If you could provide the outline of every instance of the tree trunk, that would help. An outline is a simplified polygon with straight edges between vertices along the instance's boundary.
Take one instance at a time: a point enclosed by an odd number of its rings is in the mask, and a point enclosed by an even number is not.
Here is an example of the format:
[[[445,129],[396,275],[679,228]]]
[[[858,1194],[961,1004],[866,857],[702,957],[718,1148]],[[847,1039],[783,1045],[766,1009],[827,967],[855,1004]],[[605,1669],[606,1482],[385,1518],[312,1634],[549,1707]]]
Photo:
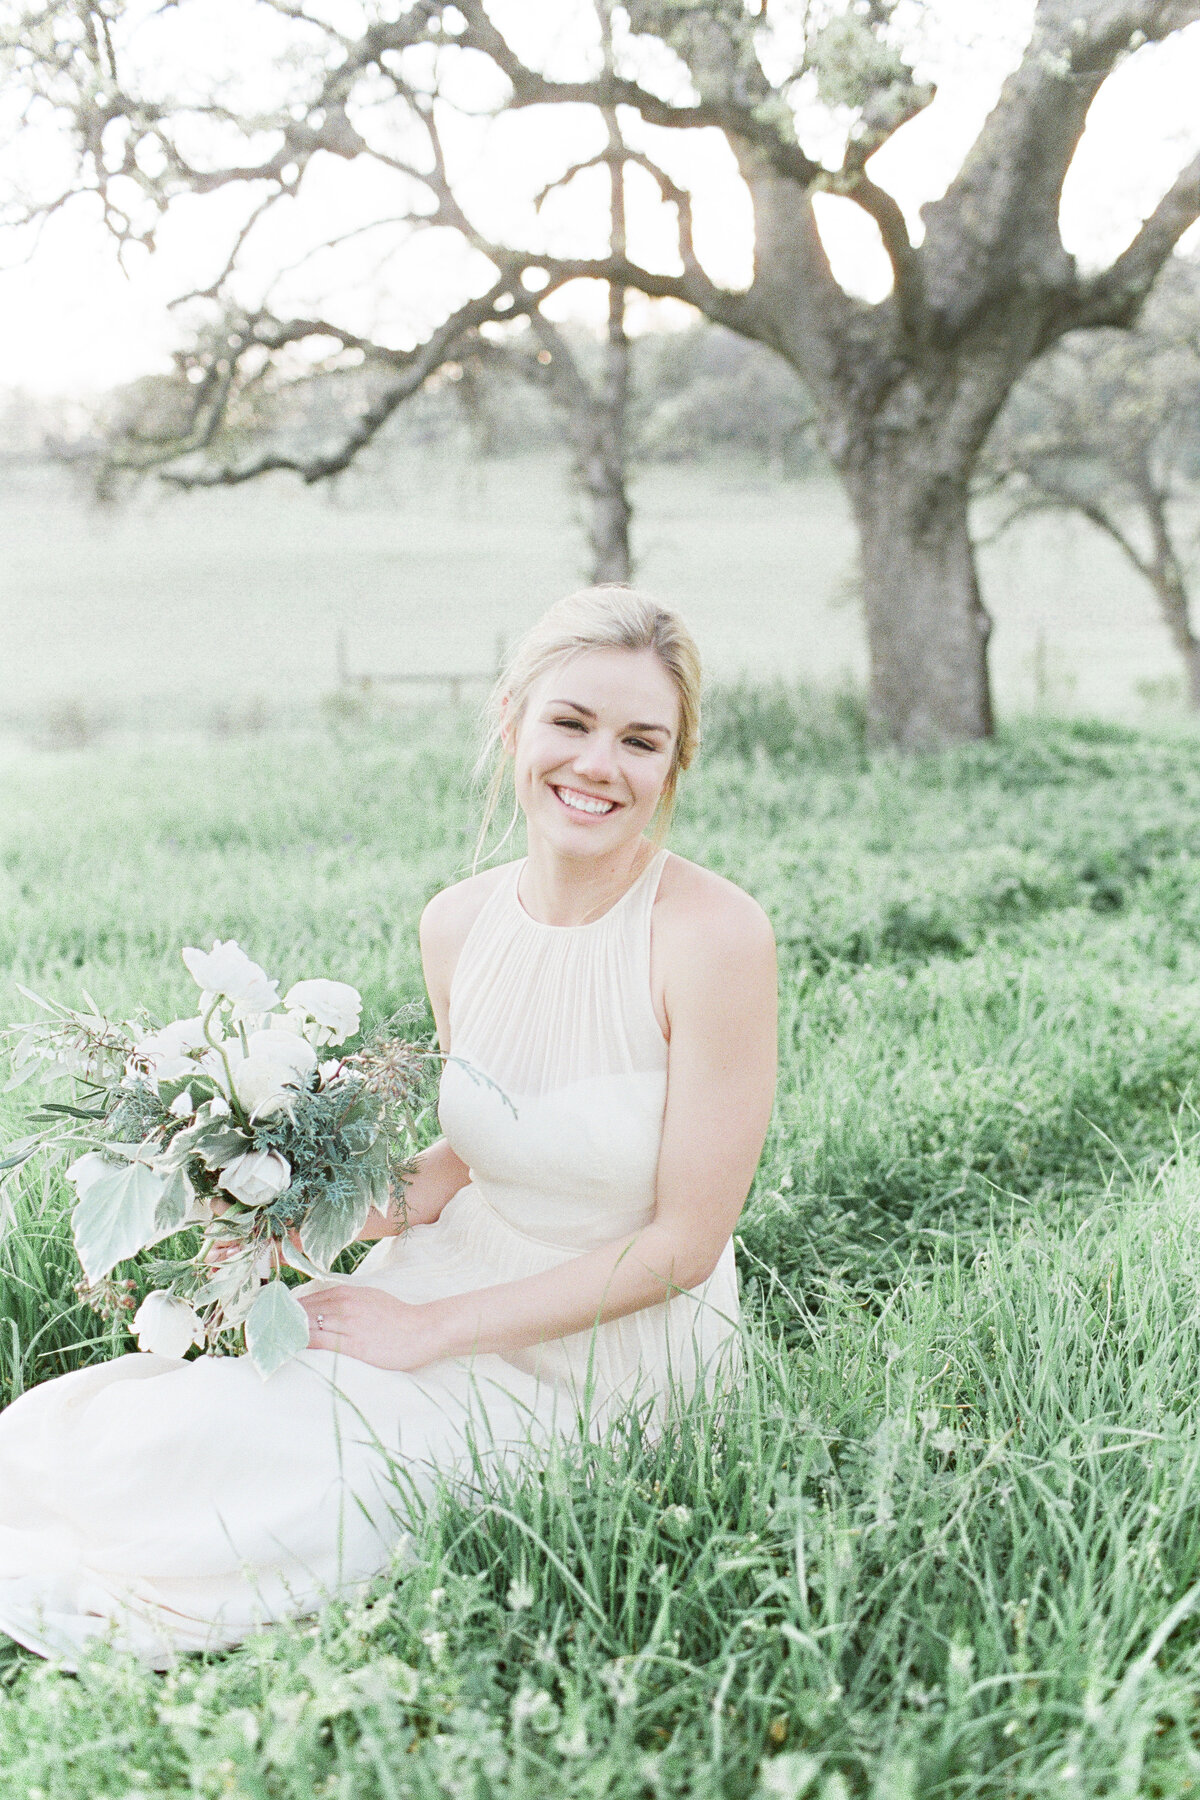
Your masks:
[[[1189,707],[1194,711],[1200,711],[1200,642],[1192,631],[1186,589],[1173,552],[1167,567],[1159,563],[1147,571],[1157,596],[1161,612],[1183,665]]]
[[[1184,565],[1177,552],[1168,517],[1168,492],[1153,479],[1148,456],[1144,451],[1134,476],[1134,485],[1149,523],[1152,541],[1152,556],[1146,571],[1157,596],[1161,612],[1183,664],[1190,709],[1200,712],[1200,644],[1193,632]]]
[[[628,583],[632,569],[630,541],[631,506],[626,485],[627,463],[627,417],[629,390],[629,345],[625,330],[625,288],[610,283],[609,321],[598,404],[580,421],[582,427],[577,442],[576,469],[588,509],[588,535],[592,556],[592,580],[596,583]]]
[[[991,620],[980,598],[968,525],[968,482],[929,475],[932,458],[923,456],[919,442],[891,441],[888,455],[877,453],[845,476],[859,531],[864,607],[870,662],[869,708],[874,735],[908,750],[923,750],[990,735],[993,729],[987,658]]]

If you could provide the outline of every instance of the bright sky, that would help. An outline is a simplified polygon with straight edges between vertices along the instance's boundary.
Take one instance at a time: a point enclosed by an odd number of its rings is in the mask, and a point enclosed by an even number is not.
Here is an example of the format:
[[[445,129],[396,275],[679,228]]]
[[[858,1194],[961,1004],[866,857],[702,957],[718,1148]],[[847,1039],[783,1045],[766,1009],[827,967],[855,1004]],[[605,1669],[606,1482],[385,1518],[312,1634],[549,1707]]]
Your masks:
[[[0,385],[53,395],[96,391],[164,366],[180,327],[167,305],[175,296],[213,279],[245,200],[226,194],[178,202],[162,227],[154,256],[134,251],[125,274],[89,203],[68,208],[48,225],[30,262],[0,272]],[[1067,184],[1062,211],[1063,240],[1087,264],[1103,263],[1121,249],[1200,142],[1200,25],[1131,56],[1100,92]],[[918,72],[939,80],[936,102],[894,137],[872,164],[876,178],[897,196],[919,236],[918,206],[944,191],[1019,52],[1030,15],[1029,0],[935,0],[924,27]],[[480,286],[468,257],[431,233],[399,246],[395,235],[375,233],[325,257],[308,258],[278,287],[276,306],[321,306],[344,321],[402,344],[434,320],[450,300]],[[547,177],[596,147],[594,121],[579,110],[548,109],[464,131],[457,147],[462,198],[486,229],[537,229],[527,198]],[[367,167],[316,161],[299,200],[280,207],[248,262],[245,294],[257,296],[278,268],[298,262],[319,239],[396,209],[396,179]],[[723,139],[716,133],[643,132],[641,141],[697,193],[697,250],[713,277],[738,286],[748,280],[751,248],[750,205]],[[840,280],[869,299],[887,292],[887,265],[873,227],[850,202],[819,200],[821,228]],[[545,249],[595,251],[603,189],[587,176],[544,209]],[[631,252],[648,263],[666,266],[673,214],[659,205],[644,176],[630,181]],[[577,283],[550,302],[554,314],[595,317],[600,294]],[[823,147],[801,118],[801,140],[812,153]],[[240,0],[207,0],[209,15]]]

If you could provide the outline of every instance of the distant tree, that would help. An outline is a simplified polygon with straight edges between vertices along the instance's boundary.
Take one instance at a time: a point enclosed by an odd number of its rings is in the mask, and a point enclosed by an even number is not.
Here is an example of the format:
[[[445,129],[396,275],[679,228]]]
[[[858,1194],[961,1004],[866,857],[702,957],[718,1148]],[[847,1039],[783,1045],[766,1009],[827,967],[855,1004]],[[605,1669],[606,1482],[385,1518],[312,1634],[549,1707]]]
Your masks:
[[[633,437],[639,459],[670,461],[696,461],[717,452],[755,457],[778,469],[801,473],[823,463],[816,410],[809,392],[792,368],[771,350],[721,327],[700,323],[686,330],[645,333],[634,345]]]
[[[225,480],[290,466],[310,479],[345,465],[467,333],[538,312],[553,291],[582,277],[677,300],[780,353],[813,393],[825,450],[845,482],[859,530],[873,718],[878,731],[910,748],[981,736],[993,729],[987,665],[988,618],[979,593],[968,519],[969,485],[979,451],[1010,391],[1032,362],[1070,331],[1130,326],[1182,233],[1200,216],[1200,156],[1183,170],[1125,250],[1105,270],[1083,274],[1060,240],[1059,199],[1092,103],[1114,67],[1200,17],[1200,0],[1035,0],[1026,50],[944,196],[924,209],[924,239],[914,245],[898,202],[872,178],[871,156],[933,98],[905,51],[903,0],[821,0],[769,7],[761,0],[629,0],[611,10],[612,51],[588,10],[488,6],[481,0],[244,1],[247,18],[273,20],[279,41],[251,107],[244,82],[208,83],[194,66],[171,75],[170,28],[205,0],[147,8],[138,0],[42,0],[8,37],[17,81],[38,100],[29,117],[62,121],[76,149],[71,180],[34,204],[42,214],[88,191],[122,243],[152,241],[158,213],[178,195],[243,190],[248,201],[224,274],[206,292],[218,304],[261,217],[298,192],[315,158],[371,163],[396,179],[398,208],[377,222],[397,245],[433,228],[452,233],[476,255],[477,287],[409,349],[397,350],[338,319],[248,308],[211,362],[210,396],[197,406],[197,447],[224,385],[314,344],[331,367],[359,358],[374,382],[342,435],[307,453],[267,447],[226,466]],[[489,230],[460,200],[445,151],[449,116],[483,106],[517,115],[539,107],[589,110],[602,146],[606,113],[619,109],[626,132],[722,132],[749,192],[756,220],[754,277],[745,292],[714,282],[695,251],[691,195],[638,149],[678,221],[675,267],[653,270],[611,243],[588,254],[555,254],[535,230]],[[817,228],[813,199],[824,192],[851,200],[876,224],[892,267],[893,291],[876,305],[853,298],[836,281]],[[811,124],[841,135],[841,151],[828,156],[804,145]]]
[[[1107,536],[1150,587],[1183,665],[1189,703],[1200,711],[1200,642],[1195,627],[1194,586],[1200,542],[1200,261],[1176,258],[1132,331],[1074,334],[1036,365],[1013,394],[986,447],[980,469],[980,491],[997,497],[1002,508],[998,531],[1035,512],[1069,510],[1079,514]]]

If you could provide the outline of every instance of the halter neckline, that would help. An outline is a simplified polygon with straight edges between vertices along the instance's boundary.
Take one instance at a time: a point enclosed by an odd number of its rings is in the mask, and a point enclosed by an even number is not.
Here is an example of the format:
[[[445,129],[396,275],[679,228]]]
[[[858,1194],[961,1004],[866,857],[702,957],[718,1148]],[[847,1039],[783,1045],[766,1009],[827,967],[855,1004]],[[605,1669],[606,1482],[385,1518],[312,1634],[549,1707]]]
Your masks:
[[[639,874],[612,904],[596,918],[573,924],[557,925],[536,919],[529,913],[520,899],[519,890],[520,876],[528,861],[527,856],[515,863],[511,892],[513,903],[523,922],[539,931],[563,933],[589,931],[609,921],[645,883],[653,870],[661,868],[669,851],[664,847],[656,851]]]

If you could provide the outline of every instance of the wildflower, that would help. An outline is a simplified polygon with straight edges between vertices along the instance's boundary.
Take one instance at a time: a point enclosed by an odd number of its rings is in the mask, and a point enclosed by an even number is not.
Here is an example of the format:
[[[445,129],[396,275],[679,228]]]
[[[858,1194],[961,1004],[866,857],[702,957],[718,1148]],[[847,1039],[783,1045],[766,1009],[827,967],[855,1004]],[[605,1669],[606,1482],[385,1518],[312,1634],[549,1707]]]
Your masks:
[[[691,1510],[686,1505],[676,1504],[666,1508],[662,1516],[663,1529],[672,1537],[681,1541],[688,1536],[692,1518]]]
[[[506,1603],[510,1610],[517,1611],[526,1610],[533,1606],[536,1597],[534,1589],[526,1577],[523,1575],[513,1580],[507,1591]]]

